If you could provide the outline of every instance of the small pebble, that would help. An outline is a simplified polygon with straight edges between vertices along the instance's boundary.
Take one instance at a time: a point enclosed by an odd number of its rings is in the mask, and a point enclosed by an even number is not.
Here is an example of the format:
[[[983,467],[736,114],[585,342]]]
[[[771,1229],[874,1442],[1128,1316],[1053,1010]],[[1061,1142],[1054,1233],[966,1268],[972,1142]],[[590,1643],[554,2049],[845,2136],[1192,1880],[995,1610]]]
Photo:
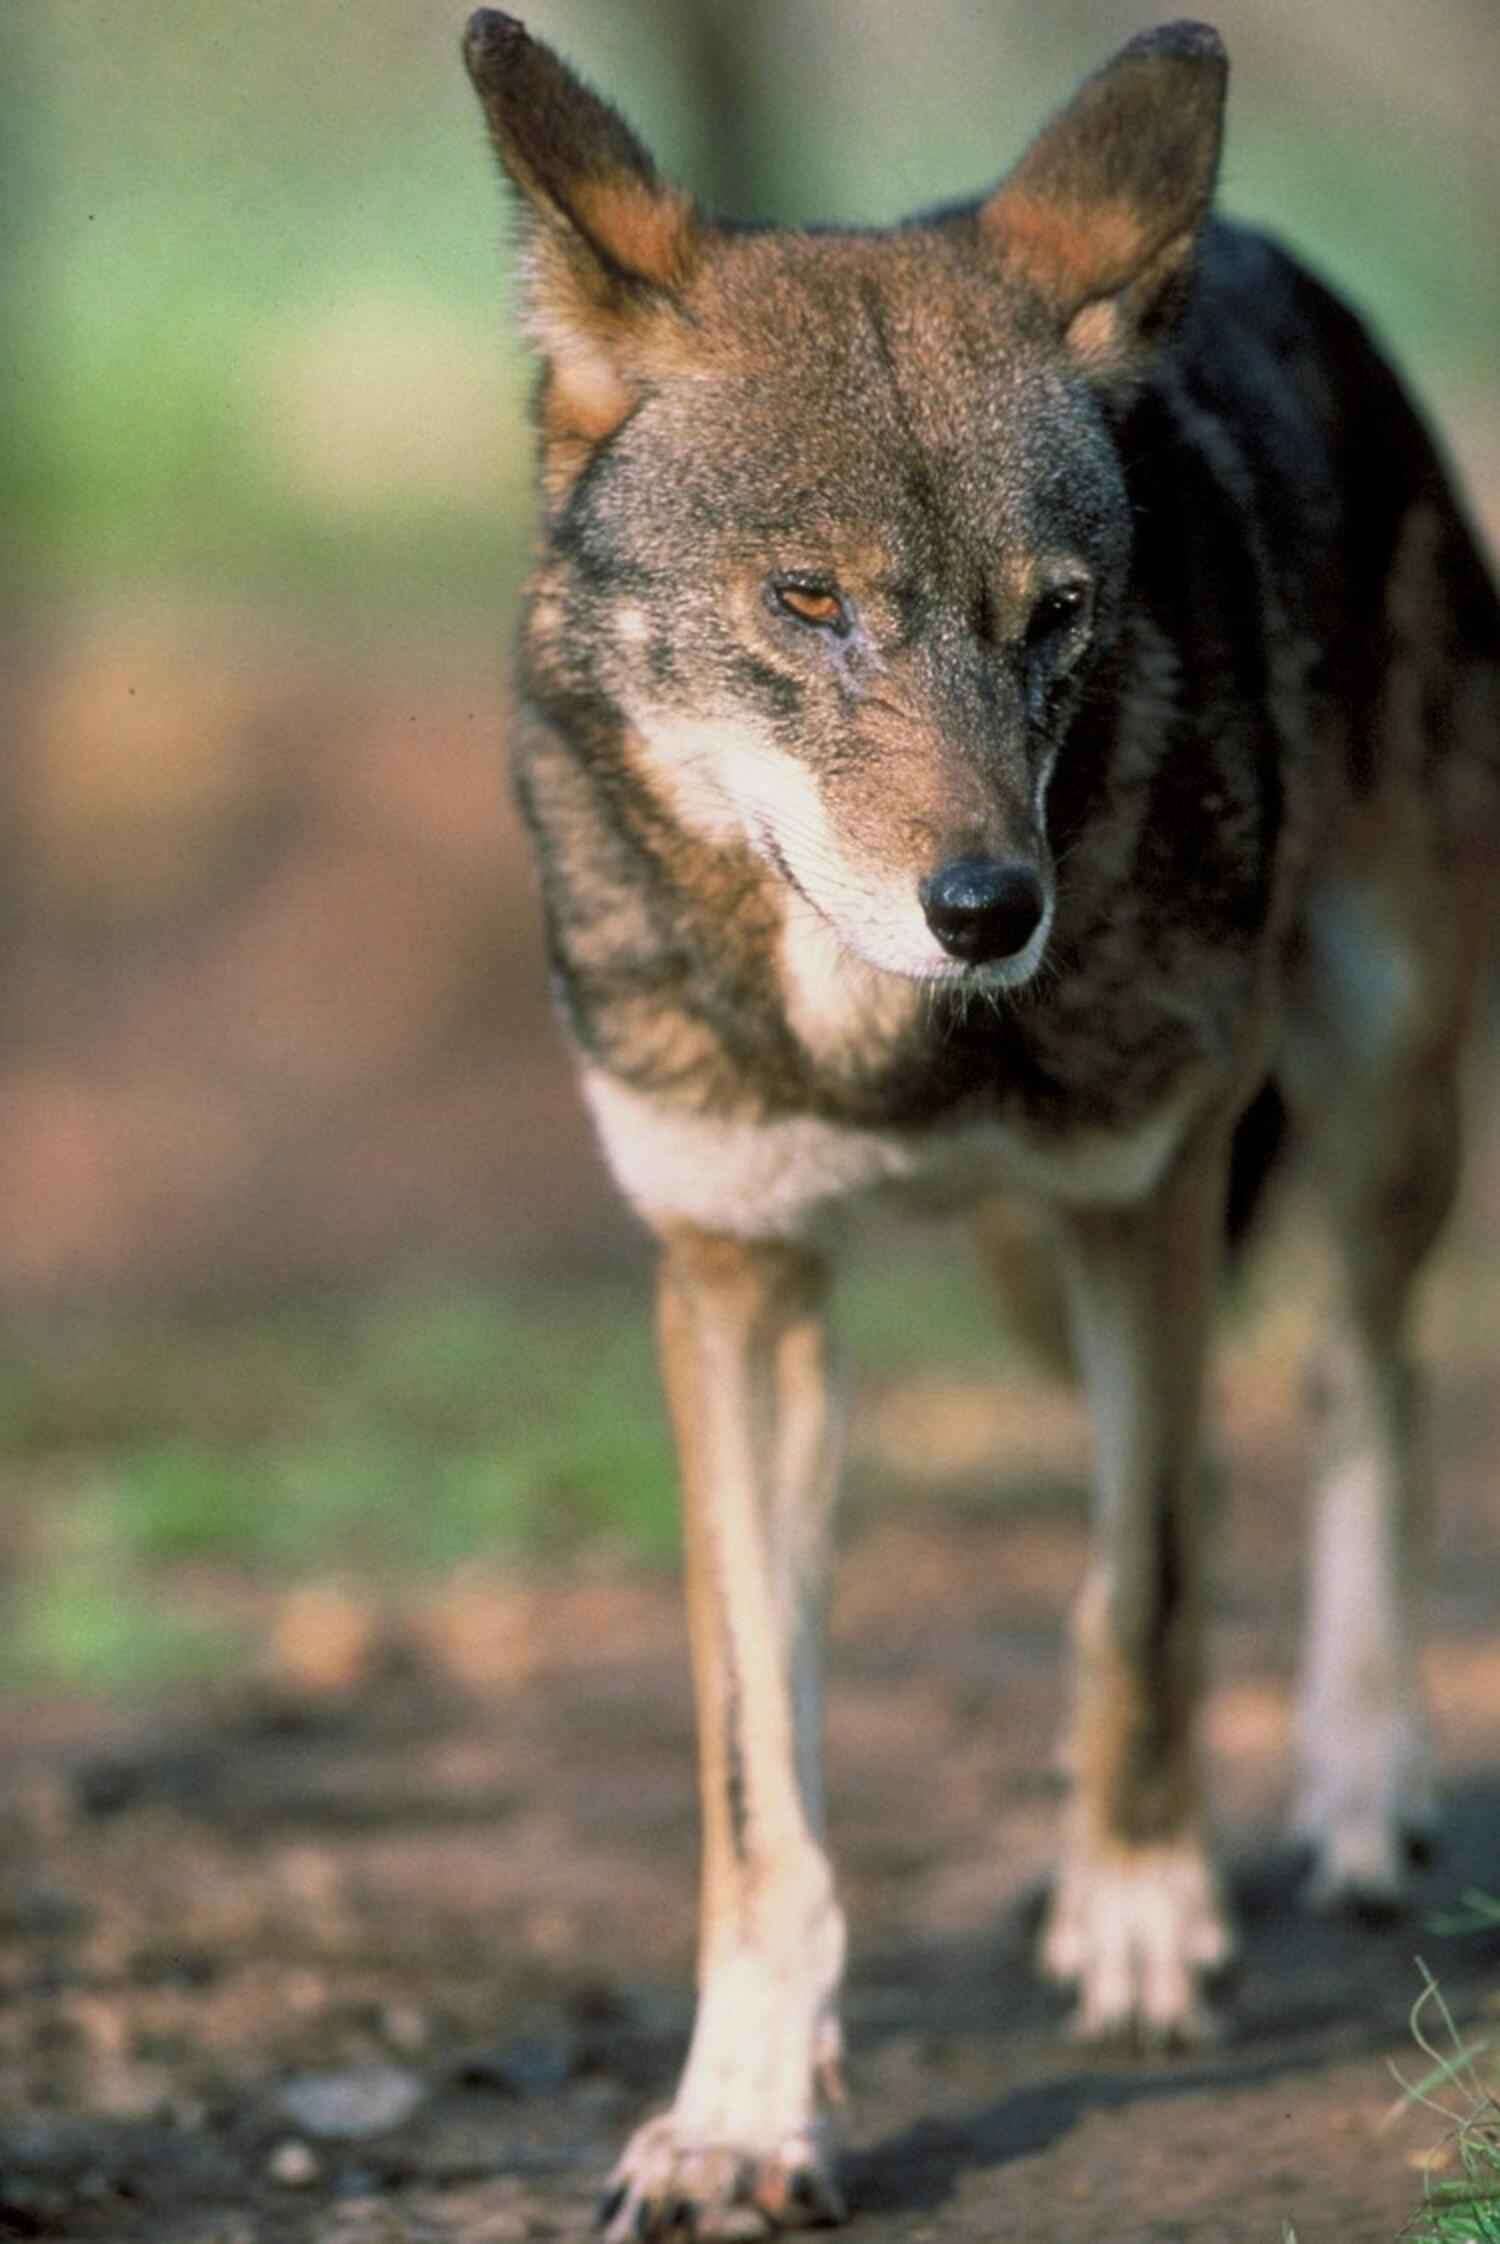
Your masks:
[[[426,2094],[421,2078],[407,2069],[390,2065],[370,2064],[336,2072],[298,2075],[285,2083],[276,2098],[282,2113],[306,2133],[318,2139],[357,2140],[376,2137],[402,2126],[414,2113]]]
[[[295,2139],[289,2139],[276,2146],[268,2159],[267,2170],[271,2179],[285,2188],[305,2188],[317,2182],[321,2173],[320,2160],[307,2144]]]

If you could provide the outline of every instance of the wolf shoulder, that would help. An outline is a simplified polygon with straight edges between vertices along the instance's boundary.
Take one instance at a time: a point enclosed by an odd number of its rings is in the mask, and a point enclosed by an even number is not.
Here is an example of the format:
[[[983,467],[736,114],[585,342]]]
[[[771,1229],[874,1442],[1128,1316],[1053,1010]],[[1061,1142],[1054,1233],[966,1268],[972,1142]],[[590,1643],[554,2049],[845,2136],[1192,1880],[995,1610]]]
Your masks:
[[[1350,474],[1366,473],[1373,503],[1398,507],[1418,491],[1452,506],[1448,480],[1419,402],[1378,339],[1375,324],[1305,258],[1257,226],[1217,216],[1206,224],[1199,245],[1195,283],[1172,356],[1192,396],[1233,428],[1260,474],[1313,479],[1313,488],[1351,497]],[[1304,513],[1296,532],[1305,541],[1311,528]],[[1294,487],[1309,496],[1306,480]]]

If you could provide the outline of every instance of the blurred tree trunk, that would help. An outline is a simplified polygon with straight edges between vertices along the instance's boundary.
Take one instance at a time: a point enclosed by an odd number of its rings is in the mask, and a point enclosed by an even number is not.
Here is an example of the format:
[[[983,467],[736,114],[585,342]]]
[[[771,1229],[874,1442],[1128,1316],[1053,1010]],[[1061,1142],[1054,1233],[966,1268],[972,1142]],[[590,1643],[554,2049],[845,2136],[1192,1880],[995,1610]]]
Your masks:
[[[732,217],[760,216],[766,184],[763,165],[764,138],[757,129],[760,100],[760,74],[757,68],[758,39],[750,21],[755,11],[743,0],[670,0],[666,44],[679,54],[701,116],[700,151],[694,182],[703,203],[719,214]]]

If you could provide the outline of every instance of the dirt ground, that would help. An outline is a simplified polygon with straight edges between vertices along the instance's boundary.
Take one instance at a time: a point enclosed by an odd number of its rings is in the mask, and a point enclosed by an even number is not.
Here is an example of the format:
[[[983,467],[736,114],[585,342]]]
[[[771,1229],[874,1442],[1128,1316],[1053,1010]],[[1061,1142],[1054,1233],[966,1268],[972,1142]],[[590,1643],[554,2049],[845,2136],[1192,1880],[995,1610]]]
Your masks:
[[[170,1716],[71,1701],[0,1711],[8,1798],[0,1848],[0,2234],[119,2244],[479,2244],[581,2233],[621,2136],[669,2093],[690,2017],[695,1827],[685,1643],[673,1585],[615,1570],[471,1599],[452,1631],[510,1638],[481,1681],[410,1635],[343,1692],[239,1686]],[[1386,2244],[1420,2199],[1418,2160],[1442,2132],[1428,2114],[1387,2122],[1393,2057],[1416,2069],[1405,2026],[1421,1952],[1435,1965],[1460,2020],[1497,2006],[1500,1941],[1441,1938],[1424,1919],[1500,1866],[1500,1521],[1491,1469],[1500,1411],[1487,1371],[1460,1348],[1441,1381],[1437,1436],[1445,1490],[1429,1661],[1447,1797],[1446,1842],[1405,1922],[1374,1927],[1312,1921],[1295,1907],[1296,1861],[1281,1837],[1297,1601],[1296,1432],[1284,1377],[1264,1352],[1223,1389],[1234,1489],[1220,1520],[1210,1741],[1215,1805],[1243,1932],[1243,1963],[1226,2038],[1208,2054],[1150,2063],[1083,2058],[1027,1960],[1057,1809],[1050,1750],[1063,1713],[1062,1618],[1083,1552],[1084,1431],[1066,1395],[932,1388],[871,1399],[835,1612],[830,1724],[833,1824],[853,1930],[849,2187],[859,2238],[1283,2244]],[[941,1506],[901,1488],[942,1434],[960,1465]]]

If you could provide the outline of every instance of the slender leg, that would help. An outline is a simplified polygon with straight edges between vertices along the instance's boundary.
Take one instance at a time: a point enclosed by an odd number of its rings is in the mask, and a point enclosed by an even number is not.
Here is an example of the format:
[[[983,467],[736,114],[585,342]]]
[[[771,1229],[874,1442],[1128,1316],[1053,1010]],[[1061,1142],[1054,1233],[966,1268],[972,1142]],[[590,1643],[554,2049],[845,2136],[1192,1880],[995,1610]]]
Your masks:
[[[1231,1945],[1202,1835],[1194,1729],[1202,1666],[1196,1450],[1201,1382],[1223,1227],[1228,1134],[1220,1129],[1186,1150],[1148,1202],[1127,1209],[1064,1209],[1060,1226],[1078,1353],[1096,1425],[1095,1551],[1076,1615],[1077,1692],[1071,1757],[1074,1785],[1061,1872],[1043,1942],[1043,1967],[1079,1988],[1076,2031],[1088,2038],[1126,2034],[1152,2042],[1193,2039],[1209,2025],[1200,1997],[1202,1975],[1224,1961]]]
[[[666,1242],[659,1281],[661,1350],[683,1481],[689,1619],[698,1712],[703,1834],[698,2010],[689,2055],[673,2107],[636,2133],[617,2168],[603,2213],[610,2240],[642,2237],[691,2222],[698,2235],[744,2234],[842,2217],[821,2102],[837,2098],[844,1931],[824,1842],[820,1753],[820,1647],[828,1530],[838,1442],[828,1376],[821,1261],[800,1249],[680,1232]]]
[[[1414,793],[1370,805],[1354,870],[1331,882],[1309,900],[1281,1077],[1332,1219],[1339,1283],[1316,1381],[1319,1447],[1299,1715],[1301,1778],[1297,1820],[1316,1857],[1307,1895],[1316,1905],[1389,1905],[1400,1893],[1407,1844],[1426,1841],[1436,1823],[1431,1757],[1417,1669],[1415,1623],[1428,1509],[1419,1376],[1408,1345],[1414,1285],[1454,1199],[1459,1151],[1456,1073],[1474,970],[1443,839],[1434,837],[1422,796]]]
[[[1407,1849],[1425,1845],[1436,1827],[1435,1787],[1416,1656],[1415,1605],[1423,1573],[1428,1511],[1420,1383],[1407,1338],[1414,1281],[1451,1203],[1458,1168],[1457,1100],[1450,1062],[1436,1054],[1426,1066],[1386,1080],[1373,1100],[1354,1101],[1328,1123],[1319,1147],[1340,1250],[1340,1297],[1315,1381],[1321,1455],[1316,1491],[1299,1719],[1301,1780],[1297,1825],[1316,1853],[1307,1896],[1316,1906],[1385,1907],[1400,1897]]]

